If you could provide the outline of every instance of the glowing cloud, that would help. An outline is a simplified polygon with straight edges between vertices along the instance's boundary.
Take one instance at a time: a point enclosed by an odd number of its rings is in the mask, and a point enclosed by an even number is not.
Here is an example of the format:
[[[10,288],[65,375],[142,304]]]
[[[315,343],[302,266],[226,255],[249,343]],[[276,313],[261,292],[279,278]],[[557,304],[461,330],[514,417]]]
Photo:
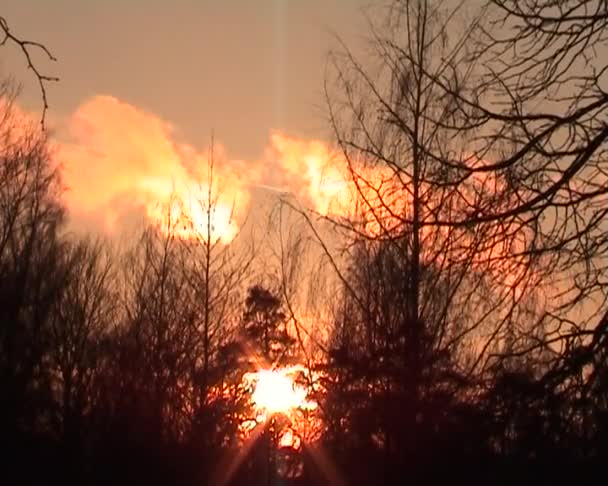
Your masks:
[[[359,231],[372,235],[385,235],[404,231],[412,217],[412,196],[406,173],[401,171],[397,174],[385,166],[378,168],[358,161],[356,172],[352,171],[344,156],[322,141],[297,139],[277,132],[271,134],[264,160],[244,162],[228,160],[221,144],[214,147],[213,175],[209,173],[209,149],[197,149],[190,145],[177,142],[172,126],[156,116],[110,96],[97,96],[83,104],[61,125],[56,142],[57,160],[63,164],[63,180],[68,189],[65,198],[71,217],[77,221],[95,220],[110,232],[136,214],[140,221],[145,217],[164,231],[181,238],[211,239],[227,243],[234,238],[250,202],[251,186],[277,183],[296,195],[305,205],[326,216],[345,219]],[[421,193],[436,194],[424,202],[420,217],[426,219],[441,216],[446,212],[466,210],[500,191],[504,184],[497,175],[472,178],[469,185],[449,194],[438,194],[422,183]],[[451,261],[468,258],[471,237],[465,229],[452,232],[427,226],[422,228],[422,238],[433,243],[425,246],[431,251],[444,240],[461,241],[461,248],[451,248]],[[495,241],[486,241],[484,247],[478,247],[476,259],[481,263],[513,251],[512,239],[501,239],[499,234]],[[436,260],[444,257],[430,254],[429,258]]]
[[[338,161],[327,145],[319,141],[308,141],[287,137],[279,133],[273,133],[270,140],[271,146],[267,153],[267,157],[275,162],[285,172],[289,186],[296,188],[297,195],[311,202],[316,210],[323,215],[334,214],[345,214],[350,211],[354,195],[348,172],[342,160]]]
[[[413,211],[413,188],[407,170],[394,171],[384,163],[377,167],[363,161],[352,161],[355,167],[351,166],[342,154],[334,152],[324,142],[301,140],[276,133],[271,136],[271,146],[266,156],[283,169],[290,186],[300,198],[321,215],[337,220],[345,218],[349,227],[371,236],[384,236],[402,234],[412,227]],[[487,271],[495,272],[497,277],[511,287],[517,280],[516,268],[507,268],[510,261],[506,256],[524,251],[526,247],[526,233],[515,224],[486,234],[481,242],[474,241],[475,235],[466,227],[452,228],[432,225],[434,219],[449,220],[456,214],[461,219],[475,208],[489,208],[496,211],[498,204],[505,210],[517,202],[508,193],[505,181],[500,174],[493,173],[476,173],[456,190],[429,185],[428,181],[421,181],[419,193],[423,195],[419,209],[421,220],[428,223],[420,228],[423,258],[436,263],[449,265],[469,261]],[[474,166],[482,162],[470,156],[462,161]],[[450,242],[448,253],[444,250],[446,242]]]
[[[409,197],[402,184],[395,185],[396,180],[389,170],[367,167],[358,167],[353,171],[342,154],[332,151],[328,145],[319,141],[308,141],[287,137],[279,133],[271,135],[271,146],[266,156],[282,168],[286,175],[290,186],[296,188],[296,194],[311,205],[319,214],[336,218],[347,218],[361,230],[371,234],[378,234],[399,225],[399,216],[402,215]]]
[[[175,142],[171,125],[151,114],[109,96],[98,96],[80,106],[66,122],[67,140],[60,140],[57,149],[59,159],[64,165],[63,179],[67,187],[66,202],[72,214],[97,215],[108,230],[113,230],[117,222],[124,214],[139,208],[153,222],[166,231],[171,231],[181,238],[208,237],[228,242],[238,233],[238,222],[249,202],[248,185],[259,177],[254,171],[243,170],[239,163],[223,160],[223,150],[221,146],[214,147],[215,162],[211,194],[207,183],[209,179],[208,150],[199,151],[188,145]]]

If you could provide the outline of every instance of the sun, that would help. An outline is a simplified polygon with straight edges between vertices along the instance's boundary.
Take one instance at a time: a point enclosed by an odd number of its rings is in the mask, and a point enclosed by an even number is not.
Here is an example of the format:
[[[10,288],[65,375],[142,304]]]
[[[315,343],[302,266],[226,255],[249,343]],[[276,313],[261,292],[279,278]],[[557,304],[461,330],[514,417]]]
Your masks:
[[[261,370],[258,374],[254,391],[252,395],[252,401],[258,409],[260,408],[272,414],[277,413],[288,413],[290,409],[296,407],[299,403],[299,398],[289,378],[282,374],[275,371],[267,370]]]
[[[282,368],[284,369],[264,370],[260,370],[254,373],[250,373],[249,376],[253,383],[253,391],[251,397],[252,402],[256,409],[260,412],[271,415],[278,413],[289,415],[293,410],[300,409],[312,409],[316,408],[316,403],[308,400],[307,396],[308,392],[304,387],[296,383],[291,375],[296,371],[292,368]]]
[[[255,431],[268,430],[277,449],[299,451],[304,443],[311,444],[318,440],[323,427],[323,422],[319,412],[318,398],[322,392],[319,373],[310,370],[304,365],[298,364],[286,367],[271,369],[259,369],[258,371],[245,373],[242,378],[242,386],[248,396],[249,410],[241,418],[239,425],[241,439],[246,442],[256,435]]]

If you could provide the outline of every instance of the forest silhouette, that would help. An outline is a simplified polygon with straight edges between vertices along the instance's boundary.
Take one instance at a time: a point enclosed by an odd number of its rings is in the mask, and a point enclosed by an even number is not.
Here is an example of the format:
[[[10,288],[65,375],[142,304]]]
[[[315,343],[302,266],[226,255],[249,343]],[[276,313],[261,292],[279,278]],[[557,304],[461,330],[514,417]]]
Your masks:
[[[370,58],[357,59],[345,44],[330,53],[324,92],[328,117],[348,190],[348,208],[320,214],[279,196],[279,207],[301,222],[290,240],[281,242],[278,270],[257,246],[219,236],[213,222],[217,203],[213,174],[218,165],[211,150],[207,166],[209,192],[200,196],[197,222],[167,207],[166,216],[141,228],[137,238],[120,251],[102,239],[67,232],[61,168],[55,165],[45,118],[49,103],[46,87],[54,81],[32,61],[40,49],[52,59],[52,47],[20,38],[0,16],[0,49],[19,49],[38,83],[43,104],[41,124],[20,117],[16,84],[8,77],[0,86],[0,441],[3,484],[294,485],[444,484],[446,480],[475,484],[561,484],[602,478],[608,457],[608,308],[606,304],[608,183],[608,3],[603,0],[492,0],[479,6],[420,0],[394,0],[379,8],[369,22]],[[295,294],[308,284],[322,333],[305,326]],[[303,254],[306,239],[312,242],[332,277],[331,286]],[[276,381],[261,400],[262,370],[274,370]],[[275,396],[283,405],[273,407],[273,393],[286,383],[298,397]]]

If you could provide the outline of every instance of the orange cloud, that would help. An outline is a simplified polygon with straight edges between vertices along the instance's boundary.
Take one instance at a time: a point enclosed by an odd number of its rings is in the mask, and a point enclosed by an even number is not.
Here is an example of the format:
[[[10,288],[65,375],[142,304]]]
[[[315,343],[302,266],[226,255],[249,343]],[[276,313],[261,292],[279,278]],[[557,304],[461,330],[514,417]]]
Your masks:
[[[345,218],[359,230],[375,236],[404,230],[404,223],[411,219],[412,197],[406,174],[362,164],[352,173],[344,156],[320,141],[299,139],[276,132],[271,134],[269,146],[262,161],[248,162],[229,160],[221,144],[214,147],[215,160],[212,189],[209,194],[208,149],[199,150],[190,145],[177,142],[172,126],[158,117],[109,96],[97,96],[82,105],[67,120],[58,142],[57,153],[64,167],[63,177],[67,187],[66,202],[71,215],[76,218],[97,217],[107,230],[114,230],[126,215],[138,209],[140,215],[183,238],[208,237],[228,242],[234,238],[251,199],[250,187],[278,181],[307,205],[321,214],[334,218]],[[463,191],[437,195],[425,184],[421,193],[435,194],[426,201],[421,216],[427,220],[450,211],[460,211],[503,184],[495,175],[476,178]],[[451,249],[450,259],[468,258],[473,243],[467,229],[449,230],[426,226],[421,229],[428,259],[437,261],[447,257],[436,253],[443,240],[460,241],[460,247]],[[478,247],[475,260],[481,262],[500,257],[523,247],[522,239],[496,236]],[[210,198],[213,208],[208,212]]]
[[[360,232],[372,236],[400,235],[411,223],[413,216],[413,191],[410,177],[405,170],[395,171],[385,165],[375,167],[362,161],[352,161],[353,168],[341,153],[333,151],[324,142],[301,140],[276,133],[271,136],[271,144],[266,156],[281,168],[294,192],[314,210],[333,219],[344,218]],[[515,285],[524,267],[506,257],[525,251],[527,243],[527,231],[514,224],[483,227],[484,234],[481,238],[466,227],[433,226],[433,220],[449,220],[456,216],[460,218],[502,193],[493,207],[499,204],[505,209],[516,202],[506,192],[506,185],[502,176],[495,173],[476,173],[457,190],[447,187],[432,186],[426,181],[422,181],[419,190],[421,197],[420,218],[424,223],[420,229],[422,259],[448,265],[470,261],[473,266],[493,272],[509,285]],[[481,162],[470,157],[466,162],[474,165]]]
[[[266,155],[283,169],[289,185],[294,188],[296,195],[308,203],[311,208],[324,216],[336,218],[346,218],[355,223],[358,229],[367,233],[377,235],[390,230],[400,225],[409,196],[401,181],[397,181],[387,168],[374,168],[358,165],[352,170],[342,153],[331,150],[327,144],[319,141],[308,141],[287,137],[279,133],[271,135],[271,146]]]
[[[293,188],[296,195],[311,203],[314,209],[323,215],[348,213],[353,200],[351,193],[352,189],[345,165],[336,160],[336,155],[332,153],[327,145],[319,141],[309,141],[288,137],[279,133],[273,133],[270,139],[270,147],[267,152],[267,157],[284,171],[288,186]]]
[[[209,195],[208,150],[198,150],[189,145],[176,143],[172,126],[154,115],[108,96],[98,96],[81,105],[69,118],[65,126],[67,140],[58,142],[58,156],[64,167],[63,176],[67,188],[66,203],[71,213],[77,215],[99,215],[106,229],[113,230],[123,214],[138,208],[150,219],[162,228],[171,229],[182,237],[206,236],[208,199],[211,195],[211,237],[230,241],[238,231],[238,223],[249,203],[248,185],[260,176],[255,170],[244,170],[242,163],[226,161],[222,146],[214,146],[214,164],[212,191]]]

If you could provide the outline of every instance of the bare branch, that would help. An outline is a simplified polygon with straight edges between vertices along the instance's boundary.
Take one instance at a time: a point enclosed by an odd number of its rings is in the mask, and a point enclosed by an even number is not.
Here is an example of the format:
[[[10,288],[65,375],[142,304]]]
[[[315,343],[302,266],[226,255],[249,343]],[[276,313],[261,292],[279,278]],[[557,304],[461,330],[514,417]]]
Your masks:
[[[9,43],[16,45],[22,51],[27,63],[27,68],[32,70],[38,82],[43,102],[43,109],[40,122],[43,129],[47,110],[49,108],[47,96],[47,83],[60,81],[58,77],[46,75],[38,69],[32,59],[32,54],[34,50],[40,51],[51,61],[56,62],[57,60],[47,47],[41,43],[22,39],[13,34],[10,29],[8,23],[4,17],[0,16],[0,35],[3,37],[0,41],[0,47],[4,47]]]

